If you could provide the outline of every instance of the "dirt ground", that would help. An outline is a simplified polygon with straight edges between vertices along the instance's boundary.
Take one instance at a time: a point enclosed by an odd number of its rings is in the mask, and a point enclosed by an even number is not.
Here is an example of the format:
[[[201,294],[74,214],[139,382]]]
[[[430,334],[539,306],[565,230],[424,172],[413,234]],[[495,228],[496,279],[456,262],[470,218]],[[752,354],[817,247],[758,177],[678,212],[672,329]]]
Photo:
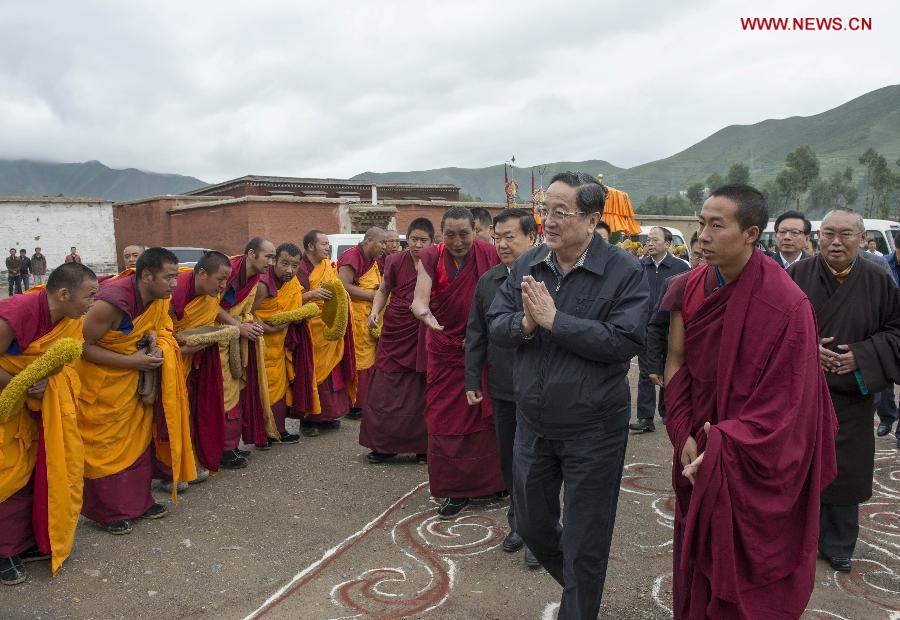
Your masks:
[[[22,586],[0,588],[0,618],[295,618],[553,619],[561,590],[545,571],[526,568],[522,553],[506,554],[498,547],[506,533],[504,503],[479,503],[449,523],[434,518],[435,503],[428,495],[426,468],[405,457],[388,465],[372,466],[365,463],[366,450],[357,444],[358,422],[344,421],[340,429],[266,452],[254,452],[249,469],[222,473],[205,483],[191,487],[165,520],[138,522],[131,536],[110,536],[86,521],[80,523],[74,552],[57,577],[51,578],[47,564],[28,564],[30,579]],[[631,619],[670,618],[672,505],[669,483],[670,444],[660,424],[656,433],[630,437],[612,553],[601,617]],[[804,619],[890,620],[900,618],[900,458],[892,439],[877,439],[876,497],[861,511],[862,530],[852,574],[836,574],[823,560],[818,563],[817,586]],[[165,493],[157,490],[157,499],[167,501]]]

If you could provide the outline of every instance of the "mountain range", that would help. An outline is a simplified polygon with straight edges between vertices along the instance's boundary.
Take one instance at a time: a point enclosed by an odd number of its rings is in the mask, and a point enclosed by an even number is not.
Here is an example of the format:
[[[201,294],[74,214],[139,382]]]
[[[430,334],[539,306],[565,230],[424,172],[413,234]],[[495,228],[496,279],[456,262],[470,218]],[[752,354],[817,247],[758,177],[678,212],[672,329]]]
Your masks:
[[[733,163],[749,165],[752,184],[760,187],[772,180],[784,166],[785,156],[800,145],[810,145],[819,158],[822,178],[849,166],[854,169],[854,181],[858,186],[864,182],[864,168],[857,160],[867,148],[874,148],[892,164],[900,158],[900,85],[890,85],[860,96],[837,107],[812,116],[765,120],[751,125],[730,125],[674,155],[629,168],[623,168],[601,159],[578,162],[556,162],[515,169],[514,175],[520,186],[519,194],[524,200],[530,195],[530,171],[543,171],[544,183],[558,170],[577,170],[594,174],[603,173],[607,184],[630,193],[634,205],[650,196],[676,195],[693,182],[702,182],[713,173],[724,175]],[[196,178],[174,174],[158,174],[134,169],[114,170],[97,161],[81,163],[54,163],[29,160],[0,160],[0,195],[96,196],[114,200],[125,200],[163,194],[179,194],[207,184]],[[452,183],[471,196],[494,202],[504,201],[503,165],[479,168],[450,167],[428,170],[384,172],[366,171],[351,178],[381,182]]]

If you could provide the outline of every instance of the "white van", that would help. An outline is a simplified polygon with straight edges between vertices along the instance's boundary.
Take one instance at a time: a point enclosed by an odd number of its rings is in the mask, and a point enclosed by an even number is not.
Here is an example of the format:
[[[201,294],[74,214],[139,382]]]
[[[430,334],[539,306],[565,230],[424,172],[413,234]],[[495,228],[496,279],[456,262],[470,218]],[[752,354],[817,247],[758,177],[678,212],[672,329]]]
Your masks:
[[[875,240],[878,251],[886,255],[895,250],[894,238],[900,231],[900,222],[876,219],[863,219],[867,235],[867,240]],[[767,248],[769,243],[775,243],[774,219],[767,226],[760,238]],[[811,220],[812,238],[818,243],[818,232],[821,224],[820,220]]]
[[[331,259],[332,263],[336,263],[341,255],[347,250],[359,244],[364,239],[364,234],[333,234],[327,235],[331,246]],[[399,235],[402,249],[406,249],[407,245],[405,235]]]

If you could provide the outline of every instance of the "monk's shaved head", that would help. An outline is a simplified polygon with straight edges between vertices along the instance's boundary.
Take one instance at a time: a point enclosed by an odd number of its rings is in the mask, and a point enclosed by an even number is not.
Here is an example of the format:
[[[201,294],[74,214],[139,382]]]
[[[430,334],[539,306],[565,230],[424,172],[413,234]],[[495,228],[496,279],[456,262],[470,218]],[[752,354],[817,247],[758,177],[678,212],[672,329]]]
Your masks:
[[[86,281],[96,281],[97,277],[93,271],[87,267],[79,263],[64,263],[53,270],[49,276],[47,282],[46,289],[48,293],[52,293],[62,289],[76,290]]]
[[[377,227],[372,227],[367,230],[364,237],[364,241],[380,240],[386,237],[386,232],[384,229]]]
[[[194,267],[194,271],[197,272],[202,269],[209,274],[214,274],[218,272],[221,267],[231,267],[231,262],[228,256],[218,251],[209,251],[204,253]]]

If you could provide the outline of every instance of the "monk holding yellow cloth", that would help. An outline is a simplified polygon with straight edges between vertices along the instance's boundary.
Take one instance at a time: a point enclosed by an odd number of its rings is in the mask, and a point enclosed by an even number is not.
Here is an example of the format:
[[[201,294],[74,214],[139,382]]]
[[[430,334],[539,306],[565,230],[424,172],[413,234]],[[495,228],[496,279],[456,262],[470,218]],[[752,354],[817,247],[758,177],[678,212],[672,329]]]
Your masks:
[[[348,418],[359,419],[365,406],[368,387],[374,368],[377,345],[377,340],[372,334],[367,322],[370,315],[375,294],[382,282],[382,273],[377,260],[384,256],[387,233],[381,228],[373,227],[366,231],[363,242],[341,254],[338,263],[338,274],[351,299],[350,310],[350,321],[352,326],[358,388],[356,398]]]
[[[150,490],[153,474],[153,455],[169,468],[174,483],[194,479],[196,471],[190,437],[188,400],[180,351],[172,333],[169,305],[178,272],[178,258],[165,248],[149,248],[138,258],[135,276],[105,281],[84,321],[85,357],[76,365],[81,381],[79,426],[85,446],[84,497],[82,513],[112,534],[129,534],[136,518],[159,519],[167,514],[167,507],[155,502]]]
[[[218,471],[225,438],[224,398],[222,380],[222,367],[218,345],[211,340],[204,344],[184,344],[180,346],[190,405],[192,442],[198,463],[197,482],[207,479],[210,471]],[[177,277],[177,285],[170,304],[170,311],[176,339],[187,330],[215,326],[220,309],[220,298],[232,270],[230,258],[220,252],[210,251],[204,254],[192,269],[180,271]]]
[[[270,446],[269,440],[277,437],[266,385],[264,358],[264,349],[257,345],[263,334],[263,325],[251,314],[259,280],[266,273],[275,256],[275,247],[272,241],[256,236],[246,244],[243,255],[231,259],[232,270],[220,301],[218,323],[237,326],[240,330],[240,372],[238,377],[229,365],[229,344],[219,345],[223,382],[225,418],[225,439],[220,467],[228,470],[247,467],[249,452],[238,449],[242,438],[245,444],[253,444],[263,450]]]
[[[25,581],[27,576],[23,563],[51,558],[51,570],[55,574],[71,551],[81,506],[84,451],[77,423],[79,378],[71,365],[66,364],[57,373],[36,380],[28,389],[25,403],[0,423],[0,584],[13,585]],[[0,385],[4,388],[13,377],[23,372],[63,337],[81,343],[82,317],[91,305],[98,288],[96,277],[91,270],[78,263],[65,263],[52,272],[45,288],[35,288],[29,293],[0,301]],[[3,399],[12,397],[7,390]]]
[[[264,326],[265,362],[269,398],[281,443],[298,443],[299,435],[288,433],[285,426],[286,417],[303,418],[303,412],[313,407],[315,385],[311,336],[304,320],[272,324],[273,318],[300,309],[303,304],[303,287],[296,277],[302,253],[299,247],[291,243],[284,243],[277,247],[275,265],[270,267],[266,278],[261,278],[258,287],[255,314]]]
[[[306,436],[316,436],[320,428],[333,429],[339,427],[339,420],[349,413],[351,402],[356,396],[357,381],[352,329],[348,327],[343,339],[330,340],[325,337],[326,325],[320,315],[307,322],[312,338],[316,388],[315,401],[311,409],[307,411],[301,424],[301,432]],[[313,301],[321,307],[333,294],[322,285],[339,278],[330,261],[331,247],[327,235],[318,230],[312,230],[304,236],[304,255],[300,262],[297,277],[305,290],[303,302]]]

